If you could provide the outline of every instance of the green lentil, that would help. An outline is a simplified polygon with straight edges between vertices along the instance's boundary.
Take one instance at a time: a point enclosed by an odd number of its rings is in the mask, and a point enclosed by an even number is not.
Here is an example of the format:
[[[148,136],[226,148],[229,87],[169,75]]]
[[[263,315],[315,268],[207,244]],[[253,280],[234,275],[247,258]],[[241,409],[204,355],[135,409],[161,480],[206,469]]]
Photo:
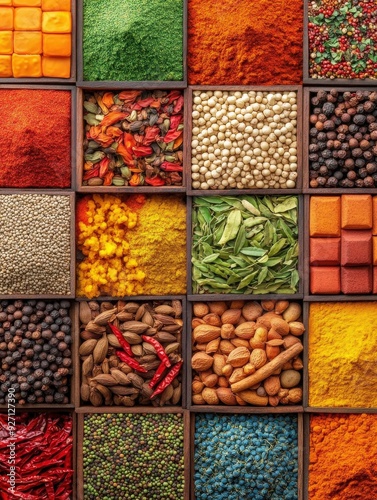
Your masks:
[[[91,414],[84,417],[83,459],[84,496],[86,500],[111,499],[143,500],[147,499],[166,500],[181,500],[184,495],[184,427],[182,414]]]
[[[183,79],[183,0],[83,0],[83,56],[84,80],[141,81],[179,81]]]

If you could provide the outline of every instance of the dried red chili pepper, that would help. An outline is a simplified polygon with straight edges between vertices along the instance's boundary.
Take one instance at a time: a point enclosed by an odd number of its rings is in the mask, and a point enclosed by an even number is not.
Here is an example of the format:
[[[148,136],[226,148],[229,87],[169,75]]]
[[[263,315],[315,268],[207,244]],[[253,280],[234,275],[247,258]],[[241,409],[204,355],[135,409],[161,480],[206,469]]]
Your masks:
[[[146,335],[142,335],[142,339],[146,342],[153,346],[155,348],[157,355],[162,362],[167,366],[165,367],[170,367],[171,363],[166,353],[165,352],[164,347],[154,338]]]
[[[140,110],[148,106],[153,102],[154,102],[154,98],[152,97],[150,97],[143,100],[137,101],[132,107],[133,110]]]
[[[90,170],[86,171],[83,177],[83,180],[87,180],[94,177],[98,177],[99,175],[99,169],[100,169],[99,165],[96,165],[95,167]]]
[[[168,102],[169,104],[180,97],[182,96],[181,92],[177,90],[172,90],[166,97],[167,100],[168,98]]]
[[[134,356],[130,345],[127,341],[123,336],[122,332],[114,325],[108,321],[108,325],[113,334],[115,335],[119,343],[124,350],[126,354],[132,357]]]
[[[183,171],[183,167],[181,165],[174,163],[165,161],[160,165],[160,169],[161,169],[168,172],[181,172]]]
[[[133,153],[137,158],[142,157],[149,156],[153,153],[153,149],[149,146],[137,146],[132,148]]]
[[[166,369],[167,368],[165,364],[161,361],[160,365],[159,365],[154,374],[148,385],[152,388],[158,384],[162,377]]]
[[[128,113],[121,112],[117,111],[113,111],[104,117],[100,124],[101,128],[106,127],[112,125],[117,122],[125,119],[128,115]]]
[[[141,96],[142,91],[132,90],[126,90],[128,91],[123,91],[118,94],[118,98],[123,101],[124,101],[125,104],[129,104],[134,102],[137,98],[140,94]]]
[[[166,184],[166,181],[160,177],[156,176],[154,177],[145,177],[144,181],[145,181],[146,184],[148,184],[152,186],[162,186]]]
[[[173,109],[173,112],[176,113],[180,112],[183,107],[184,101],[184,97],[181,95],[178,99]]]
[[[182,123],[183,119],[183,115],[179,114],[180,115],[175,115],[171,116],[170,121],[170,130],[174,130]]]
[[[155,390],[150,397],[150,399],[152,399],[164,391],[165,388],[170,385],[175,378],[176,378],[179,373],[180,369],[183,364],[183,361],[180,361],[174,365],[163,380],[161,381]]]
[[[100,178],[104,178],[109,169],[110,159],[108,158],[103,158],[99,163],[99,176]]]
[[[148,146],[154,142],[155,142],[160,133],[160,131],[159,127],[155,126],[154,127],[150,127],[146,129],[145,134],[146,135],[142,136],[142,141],[144,146]]]
[[[112,184],[112,180],[114,176],[114,172],[110,171],[109,172],[108,171],[104,177],[104,180],[103,185],[106,186],[110,186]]]
[[[175,140],[182,135],[183,131],[181,130],[172,130],[170,129],[164,137],[163,139],[165,143],[168,143]]]
[[[119,358],[122,361],[129,365],[129,366],[137,371],[144,373],[147,373],[147,370],[142,366],[133,358],[128,355],[122,351],[116,350],[116,354]]]

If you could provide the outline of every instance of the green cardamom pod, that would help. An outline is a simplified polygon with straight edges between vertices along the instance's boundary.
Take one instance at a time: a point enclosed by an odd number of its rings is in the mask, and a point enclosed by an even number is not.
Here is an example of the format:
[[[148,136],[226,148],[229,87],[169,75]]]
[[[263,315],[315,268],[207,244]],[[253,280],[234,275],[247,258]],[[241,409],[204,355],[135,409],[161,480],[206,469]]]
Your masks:
[[[122,177],[127,179],[128,181],[131,178],[132,174],[132,172],[130,170],[127,166],[123,166],[120,168]]]
[[[123,177],[119,176],[114,176],[112,180],[112,184],[116,186],[124,186],[125,184],[125,179]]]
[[[94,103],[89,101],[84,101],[83,105],[86,110],[90,113],[94,114],[95,115],[97,114],[99,110],[98,106]]]
[[[89,161],[93,163],[96,163],[103,159],[106,156],[105,153],[104,153],[100,151],[95,151],[94,153],[90,154],[86,154],[84,155],[85,161]]]
[[[83,118],[89,124],[87,125],[94,126],[99,125],[100,121],[96,119],[96,117],[95,115],[91,113],[86,113]]]

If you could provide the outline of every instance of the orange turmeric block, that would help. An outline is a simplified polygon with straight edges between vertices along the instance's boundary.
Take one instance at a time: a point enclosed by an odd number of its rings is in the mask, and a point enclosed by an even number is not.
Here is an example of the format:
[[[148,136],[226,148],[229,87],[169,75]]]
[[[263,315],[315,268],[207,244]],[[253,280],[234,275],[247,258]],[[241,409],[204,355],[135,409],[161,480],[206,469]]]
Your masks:
[[[71,59],[63,57],[42,57],[42,72],[44,77],[69,78],[70,76]]]
[[[16,7],[40,7],[41,5],[41,0],[13,0],[13,6]]]
[[[13,52],[13,32],[11,31],[0,31],[0,54],[12,54]]]
[[[67,57],[71,56],[71,34],[43,34],[43,54],[46,56],[56,56]]]
[[[42,0],[42,10],[45,11],[70,11],[71,9],[71,0]]]
[[[72,27],[71,16],[71,12],[59,11],[52,12],[43,12],[42,19],[42,31],[45,33],[71,33]]]
[[[319,237],[340,237],[340,196],[311,196],[310,201],[310,236]]]
[[[362,195],[343,195],[341,202],[342,226],[343,229],[372,229],[372,196],[367,194]]]
[[[10,55],[0,55],[0,77],[4,78],[7,77],[11,77],[13,76],[12,69],[12,56]]]
[[[377,196],[374,196],[372,199],[372,203],[373,221],[372,234],[377,235]]]
[[[329,294],[336,295],[340,293],[340,267],[336,266],[337,267],[310,267],[310,290],[311,294]]]
[[[0,6],[7,6],[12,7],[13,3],[12,5],[12,0],[0,0]]]
[[[0,7],[0,30],[7,30],[5,31],[13,30],[14,14],[14,9],[9,7]]]
[[[42,54],[42,32],[22,31],[16,31],[14,34],[14,53],[19,54]]]
[[[14,20],[14,29],[20,31],[37,31],[41,30],[42,11],[40,8],[28,7],[21,7],[15,9]]]
[[[373,236],[373,265],[377,266],[377,236]]]
[[[12,54],[12,63],[13,75],[15,78],[26,77],[42,77],[41,62],[41,55],[24,55]]]

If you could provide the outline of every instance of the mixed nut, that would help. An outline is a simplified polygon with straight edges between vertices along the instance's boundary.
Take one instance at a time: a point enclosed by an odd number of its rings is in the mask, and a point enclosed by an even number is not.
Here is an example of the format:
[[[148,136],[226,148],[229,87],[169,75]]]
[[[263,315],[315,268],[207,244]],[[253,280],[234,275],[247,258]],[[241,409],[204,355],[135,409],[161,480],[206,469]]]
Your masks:
[[[238,300],[230,302],[197,302],[193,304],[192,334],[193,350],[191,365],[193,370],[192,391],[192,401],[194,405],[237,405],[274,406],[300,403],[302,399],[301,374],[303,364],[300,354],[303,349],[301,338],[305,330],[301,317],[302,308],[299,303],[282,300],[246,301]]]
[[[94,406],[104,406],[118,405],[130,407],[136,405],[148,405],[159,406],[180,404],[182,390],[181,368],[183,363],[181,356],[183,322],[182,317],[182,305],[180,300],[144,302],[127,302],[120,300],[116,302],[81,301],[79,308],[81,344],[79,350],[81,362],[81,400]]]

